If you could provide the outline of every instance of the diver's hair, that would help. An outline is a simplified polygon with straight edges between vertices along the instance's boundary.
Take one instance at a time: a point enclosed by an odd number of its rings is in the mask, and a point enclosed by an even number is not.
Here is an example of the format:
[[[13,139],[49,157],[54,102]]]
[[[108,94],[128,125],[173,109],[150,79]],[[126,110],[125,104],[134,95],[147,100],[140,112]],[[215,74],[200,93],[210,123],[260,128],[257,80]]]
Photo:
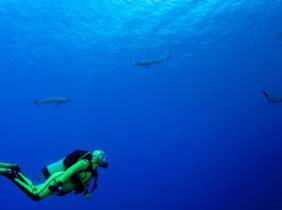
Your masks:
[[[269,94],[265,91],[263,90],[262,92],[265,97],[269,100]]]

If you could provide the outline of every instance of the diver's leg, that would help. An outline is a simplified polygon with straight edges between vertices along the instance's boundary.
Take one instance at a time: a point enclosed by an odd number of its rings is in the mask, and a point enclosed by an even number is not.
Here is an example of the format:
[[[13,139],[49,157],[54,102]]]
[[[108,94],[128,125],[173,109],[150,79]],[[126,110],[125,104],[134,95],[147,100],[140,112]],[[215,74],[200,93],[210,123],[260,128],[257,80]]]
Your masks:
[[[20,179],[18,178],[14,178],[16,179],[10,179],[13,183],[17,185],[21,191],[25,193],[28,197],[35,201],[38,201],[42,199],[38,194],[37,191],[37,186],[36,186],[32,184],[31,185],[24,182]]]
[[[19,187],[19,189],[25,193],[28,197],[35,201],[37,201],[41,200],[40,196],[37,195],[36,188],[29,179],[28,179],[21,173],[9,168],[0,168],[0,175],[4,175],[5,176],[15,184]]]
[[[26,183],[27,184],[32,185],[32,182],[20,172],[16,170],[9,168],[1,168],[0,166],[0,175],[3,175],[9,178],[9,179],[13,179],[17,178],[21,180],[21,181]]]
[[[21,173],[8,168],[0,168],[0,175],[4,175],[5,176],[9,179],[15,184],[17,185],[19,189],[25,193],[28,197],[35,201],[38,201],[48,196],[51,193],[46,192],[41,189],[42,192],[44,192],[44,196],[42,198],[40,195],[38,186],[33,185],[33,183],[26,177]]]
[[[29,185],[33,185],[32,181],[25,176],[24,177],[23,173],[19,172],[18,174],[18,178],[25,183]]]
[[[33,185],[31,181],[21,173],[18,173],[19,178],[15,179],[14,181],[17,186],[23,191],[32,199],[36,201],[41,200],[47,197],[53,193],[50,188],[50,186],[55,186],[61,181],[61,177],[63,177],[64,172],[57,172],[49,177],[45,182],[37,186]]]
[[[60,182],[62,181],[60,177],[63,177],[64,172],[58,172],[49,177],[45,182],[37,186],[33,185],[32,181],[27,178],[23,173],[14,171],[14,170],[7,168],[0,168],[0,175],[4,175],[8,178],[15,184],[19,187],[19,189],[25,193],[28,197],[35,201],[38,201],[43,199],[47,197],[53,193],[50,189],[50,186],[55,186]]]

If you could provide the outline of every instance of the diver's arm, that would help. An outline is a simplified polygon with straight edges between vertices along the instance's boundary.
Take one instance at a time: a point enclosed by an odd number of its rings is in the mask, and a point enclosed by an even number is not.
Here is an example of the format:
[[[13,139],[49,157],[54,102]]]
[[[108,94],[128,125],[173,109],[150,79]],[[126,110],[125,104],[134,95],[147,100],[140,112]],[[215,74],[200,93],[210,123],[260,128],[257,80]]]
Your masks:
[[[67,180],[74,174],[79,172],[83,170],[86,170],[89,166],[89,162],[87,160],[81,159],[83,160],[80,160],[65,171],[64,175],[62,176],[62,180]]]
[[[98,179],[98,174],[96,171],[96,176],[93,178],[95,179],[92,187],[91,192],[95,192],[93,191],[99,186],[97,185]]]

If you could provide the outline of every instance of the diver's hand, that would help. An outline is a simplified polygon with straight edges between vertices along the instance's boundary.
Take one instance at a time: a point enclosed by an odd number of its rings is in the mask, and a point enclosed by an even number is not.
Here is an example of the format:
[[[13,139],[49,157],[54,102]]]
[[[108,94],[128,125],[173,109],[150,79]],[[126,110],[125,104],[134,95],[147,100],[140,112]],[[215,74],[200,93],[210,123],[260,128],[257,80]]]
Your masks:
[[[84,194],[84,198],[87,199],[89,199],[91,196],[89,192],[88,194]]]
[[[84,196],[85,199],[89,199],[91,196],[91,195],[88,190],[86,190],[83,192]]]

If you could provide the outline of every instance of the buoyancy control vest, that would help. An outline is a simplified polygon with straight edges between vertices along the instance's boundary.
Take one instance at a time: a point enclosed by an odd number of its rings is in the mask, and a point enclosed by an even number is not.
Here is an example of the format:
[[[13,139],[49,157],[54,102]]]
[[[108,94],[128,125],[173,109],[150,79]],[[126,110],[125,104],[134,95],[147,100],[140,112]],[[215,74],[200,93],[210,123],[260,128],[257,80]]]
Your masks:
[[[46,179],[50,177],[54,173],[67,170],[69,168],[80,160],[84,159],[85,160],[89,161],[89,168],[82,171],[86,171],[91,172],[93,177],[97,177],[97,170],[92,169],[92,165],[91,161],[92,159],[92,155],[90,152],[83,150],[75,150],[75,151],[69,154],[64,158],[54,163],[50,164],[42,169],[43,174]],[[80,178],[78,174],[74,174],[70,177],[70,181],[74,184],[74,189],[76,193],[80,193],[84,191],[84,186],[81,182]]]
[[[69,154],[64,158],[47,166],[42,169],[43,174],[46,179],[50,177],[53,174],[57,172],[64,171],[73,165],[77,162],[82,159],[88,160],[91,163],[92,158],[92,154],[90,152],[82,150],[75,150],[75,151]],[[92,168],[91,164],[90,163],[91,170]]]

